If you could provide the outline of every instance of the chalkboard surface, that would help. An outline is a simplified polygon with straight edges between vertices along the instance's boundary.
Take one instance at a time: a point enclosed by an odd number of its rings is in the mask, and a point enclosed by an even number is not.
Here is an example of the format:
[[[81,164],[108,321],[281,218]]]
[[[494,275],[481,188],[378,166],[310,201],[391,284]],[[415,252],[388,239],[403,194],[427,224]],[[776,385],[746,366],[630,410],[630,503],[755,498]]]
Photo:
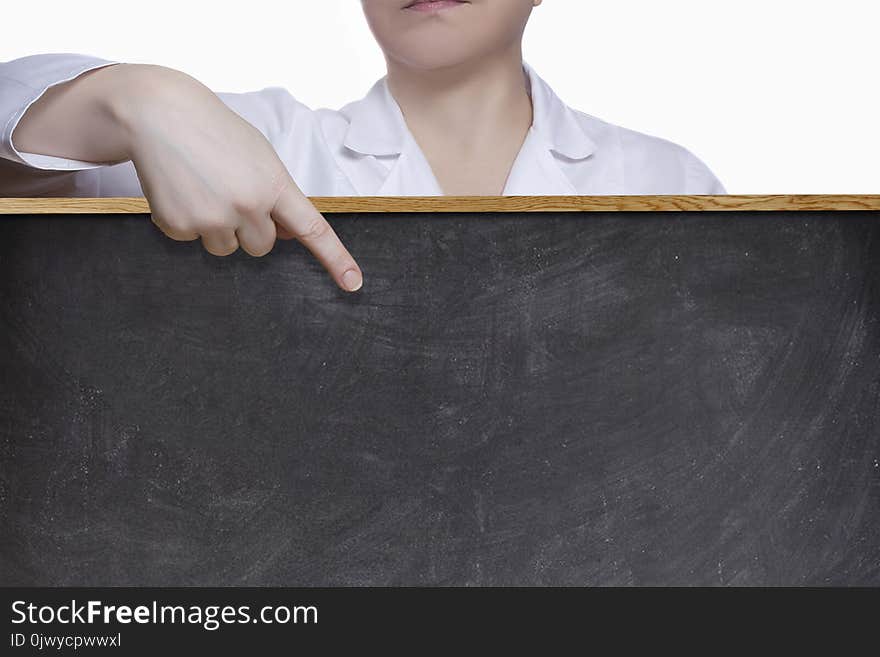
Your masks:
[[[355,295],[340,291],[300,244],[283,241],[265,258],[210,256],[197,243],[171,242],[144,216],[0,217],[0,585],[345,585],[880,584],[880,212],[599,213],[334,215],[329,219],[366,272],[364,289]]]

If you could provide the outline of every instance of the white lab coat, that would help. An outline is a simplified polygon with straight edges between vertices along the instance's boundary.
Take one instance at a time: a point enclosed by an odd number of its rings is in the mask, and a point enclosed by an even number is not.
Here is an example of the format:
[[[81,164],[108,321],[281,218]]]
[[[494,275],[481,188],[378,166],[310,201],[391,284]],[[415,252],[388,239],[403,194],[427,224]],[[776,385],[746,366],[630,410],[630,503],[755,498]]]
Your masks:
[[[443,195],[426,159],[409,130],[384,78],[376,82],[366,97],[337,110],[307,108],[283,88],[272,87],[248,93],[217,93],[226,104],[266,136],[304,193],[310,196],[374,196]],[[724,187],[705,164],[684,147],[664,139],[630,130],[567,107],[531,67],[524,63],[533,105],[533,122],[504,187],[504,195],[726,194]],[[0,63],[0,196],[142,196],[142,191],[131,161],[111,166],[18,151],[11,136],[24,111],[49,87],[113,62],[77,54],[42,54]]]

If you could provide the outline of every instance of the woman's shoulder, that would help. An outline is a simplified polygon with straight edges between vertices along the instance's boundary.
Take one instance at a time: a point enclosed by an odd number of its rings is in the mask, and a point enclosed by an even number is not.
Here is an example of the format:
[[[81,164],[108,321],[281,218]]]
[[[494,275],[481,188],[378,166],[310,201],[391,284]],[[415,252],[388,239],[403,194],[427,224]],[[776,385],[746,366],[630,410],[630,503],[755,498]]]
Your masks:
[[[726,194],[724,187],[706,163],[689,148],[673,140],[617,124],[580,110],[572,110],[581,128],[597,145],[597,152],[605,151],[606,159],[617,159],[630,188],[635,190],[627,193],[659,194],[664,193],[703,194]]]
[[[216,95],[231,109],[260,130],[270,141],[297,128],[312,128],[315,124],[315,112],[305,104],[297,99],[285,87],[271,86],[257,90],[242,92],[220,92]]]
[[[301,101],[284,87],[272,86],[258,90],[239,93],[221,93],[217,94],[224,103],[257,128],[277,147],[292,142],[302,145],[308,141],[319,140],[327,145],[341,140],[351,121],[350,112],[363,101],[354,101],[339,109],[333,109],[321,107],[313,108]]]

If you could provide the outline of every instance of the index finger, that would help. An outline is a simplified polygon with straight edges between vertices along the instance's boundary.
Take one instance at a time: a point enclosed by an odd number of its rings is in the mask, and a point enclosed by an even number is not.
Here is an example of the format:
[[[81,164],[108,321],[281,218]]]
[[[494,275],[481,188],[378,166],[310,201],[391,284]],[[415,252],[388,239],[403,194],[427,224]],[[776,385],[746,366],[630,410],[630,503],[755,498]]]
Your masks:
[[[351,255],[328,223],[311,202],[296,186],[291,180],[279,196],[271,212],[272,219],[296,238],[313,254],[331,275],[339,287],[348,291],[356,291],[362,286],[363,278],[361,270]]]

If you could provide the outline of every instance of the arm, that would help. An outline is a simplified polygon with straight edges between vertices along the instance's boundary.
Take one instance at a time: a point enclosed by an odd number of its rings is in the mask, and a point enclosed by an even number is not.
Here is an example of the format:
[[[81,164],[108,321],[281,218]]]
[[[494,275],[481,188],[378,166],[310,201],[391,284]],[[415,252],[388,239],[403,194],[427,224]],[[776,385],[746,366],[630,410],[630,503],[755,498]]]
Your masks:
[[[124,98],[130,94],[132,84],[138,79],[149,79],[151,67],[123,64],[111,64],[105,67],[90,70],[71,80],[50,87],[33,102],[22,116],[10,137],[10,142],[20,158],[27,161],[27,154],[41,154],[88,163],[116,163],[128,160],[131,142],[124,119]],[[161,73],[159,67],[155,67],[156,77]],[[40,158],[29,158],[38,164]]]
[[[342,288],[352,290],[360,286],[361,272],[330,226],[299,189],[264,134],[224,104],[212,91],[187,74],[160,66],[116,64],[79,72],[74,78],[40,90],[41,84],[18,84],[27,88],[20,96],[37,95],[6,120],[9,135],[3,133],[3,157],[21,166],[44,167],[53,179],[70,178],[71,168],[78,174],[106,163],[131,161],[132,168],[149,203],[154,221],[171,239],[188,240],[200,238],[208,251],[216,255],[228,255],[240,246],[252,255],[263,255],[271,249],[276,237],[299,239],[323,264]],[[10,174],[0,169],[0,193],[15,179],[39,180],[39,175]],[[11,88],[15,83],[8,67],[25,60],[15,60],[0,70],[0,79]],[[40,160],[45,156],[64,160]]]
[[[0,196],[142,196],[137,176],[130,161],[113,166],[52,155],[52,148],[40,150],[38,146],[22,145],[19,127],[44,106],[41,99],[63,91],[62,87],[72,86],[71,81],[98,69],[116,63],[98,58],[73,54],[40,54],[0,63]]]

